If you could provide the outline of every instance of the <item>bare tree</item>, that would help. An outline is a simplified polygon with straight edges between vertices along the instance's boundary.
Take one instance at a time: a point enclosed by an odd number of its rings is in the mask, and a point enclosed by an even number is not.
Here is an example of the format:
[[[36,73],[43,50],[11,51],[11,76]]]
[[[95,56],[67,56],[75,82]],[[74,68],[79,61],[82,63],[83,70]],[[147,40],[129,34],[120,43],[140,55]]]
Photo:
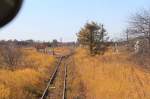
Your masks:
[[[55,47],[59,46],[58,45],[58,42],[55,38],[52,42],[52,46]]]
[[[129,29],[129,33],[135,36],[142,36],[146,39],[148,39],[149,43],[150,46],[150,11],[148,10],[140,10],[142,11],[138,12],[131,17],[129,22],[129,26],[130,24],[128,31]]]
[[[3,59],[3,60],[6,64],[10,66],[14,66],[18,65],[19,62],[20,64],[21,59],[23,55],[23,54],[20,48],[15,47],[17,46],[11,45],[12,46],[9,45],[8,47],[8,45],[2,48],[2,50],[1,55]]]
[[[55,54],[55,52],[54,48],[58,46],[58,42],[55,38],[52,42],[52,52],[54,56]]]

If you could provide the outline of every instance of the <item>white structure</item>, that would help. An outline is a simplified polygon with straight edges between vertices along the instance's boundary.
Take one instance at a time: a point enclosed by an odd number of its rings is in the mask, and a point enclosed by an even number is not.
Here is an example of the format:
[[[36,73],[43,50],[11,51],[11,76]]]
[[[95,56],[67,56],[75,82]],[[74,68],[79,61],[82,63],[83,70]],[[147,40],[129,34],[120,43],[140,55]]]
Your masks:
[[[118,46],[118,44],[116,42],[114,48],[115,46],[115,48],[114,52],[117,53],[119,53]]]
[[[134,52],[136,53],[140,52],[140,42],[141,41],[137,40],[134,46]]]

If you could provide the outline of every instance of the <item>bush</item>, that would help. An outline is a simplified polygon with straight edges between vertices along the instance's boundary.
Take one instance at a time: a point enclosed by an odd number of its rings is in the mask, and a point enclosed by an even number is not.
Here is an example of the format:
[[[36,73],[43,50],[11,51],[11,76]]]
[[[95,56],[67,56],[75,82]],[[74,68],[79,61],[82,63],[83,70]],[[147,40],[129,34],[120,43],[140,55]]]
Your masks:
[[[39,53],[35,51],[22,50],[22,53],[25,55],[22,61],[24,63],[24,67],[22,68],[15,68],[13,71],[8,69],[0,69],[0,99],[36,99],[40,97],[44,88],[45,88],[45,80],[49,79],[50,71],[53,70],[53,66],[55,62],[55,61],[54,57],[44,54]]]
[[[0,98],[3,99],[8,99],[10,95],[10,89],[5,86],[6,85],[0,84]]]
[[[18,48],[15,46],[6,46],[2,48],[1,55],[4,63],[8,65],[9,66],[15,66],[20,64],[18,63],[20,63],[23,56],[23,54],[20,48]]]

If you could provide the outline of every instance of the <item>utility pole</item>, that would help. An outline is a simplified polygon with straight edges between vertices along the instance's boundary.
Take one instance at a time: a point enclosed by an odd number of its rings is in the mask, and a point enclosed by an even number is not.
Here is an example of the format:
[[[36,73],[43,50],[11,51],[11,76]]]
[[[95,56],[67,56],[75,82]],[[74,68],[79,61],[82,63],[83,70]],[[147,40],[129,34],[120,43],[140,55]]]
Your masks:
[[[55,54],[54,47],[54,43],[52,46],[52,53],[54,57]]]
[[[127,46],[126,44],[127,47],[127,50],[129,50],[129,30],[127,28],[126,33]]]
[[[60,40],[61,44],[63,40],[61,36]]]
[[[126,33],[126,38],[128,44],[129,38],[129,30],[127,28]]]
[[[61,36],[60,41],[60,46],[62,46],[62,45],[63,40]]]
[[[104,25],[102,23],[102,43],[104,40]]]

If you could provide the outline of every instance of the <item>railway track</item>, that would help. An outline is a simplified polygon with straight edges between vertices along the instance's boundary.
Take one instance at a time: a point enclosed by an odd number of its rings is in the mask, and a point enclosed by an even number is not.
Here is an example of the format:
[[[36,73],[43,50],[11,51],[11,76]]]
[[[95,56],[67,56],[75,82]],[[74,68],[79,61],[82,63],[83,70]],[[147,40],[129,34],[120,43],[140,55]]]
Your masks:
[[[66,99],[66,88],[67,68],[66,59],[72,54],[67,54],[69,55],[61,56],[54,71],[51,77],[50,78],[50,79],[47,84],[47,86],[44,91],[40,99]]]
[[[65,65],[65,70],[64,81],[63,94],[62,99],[66,99],[66,90],[67,78],[67,65]]]

